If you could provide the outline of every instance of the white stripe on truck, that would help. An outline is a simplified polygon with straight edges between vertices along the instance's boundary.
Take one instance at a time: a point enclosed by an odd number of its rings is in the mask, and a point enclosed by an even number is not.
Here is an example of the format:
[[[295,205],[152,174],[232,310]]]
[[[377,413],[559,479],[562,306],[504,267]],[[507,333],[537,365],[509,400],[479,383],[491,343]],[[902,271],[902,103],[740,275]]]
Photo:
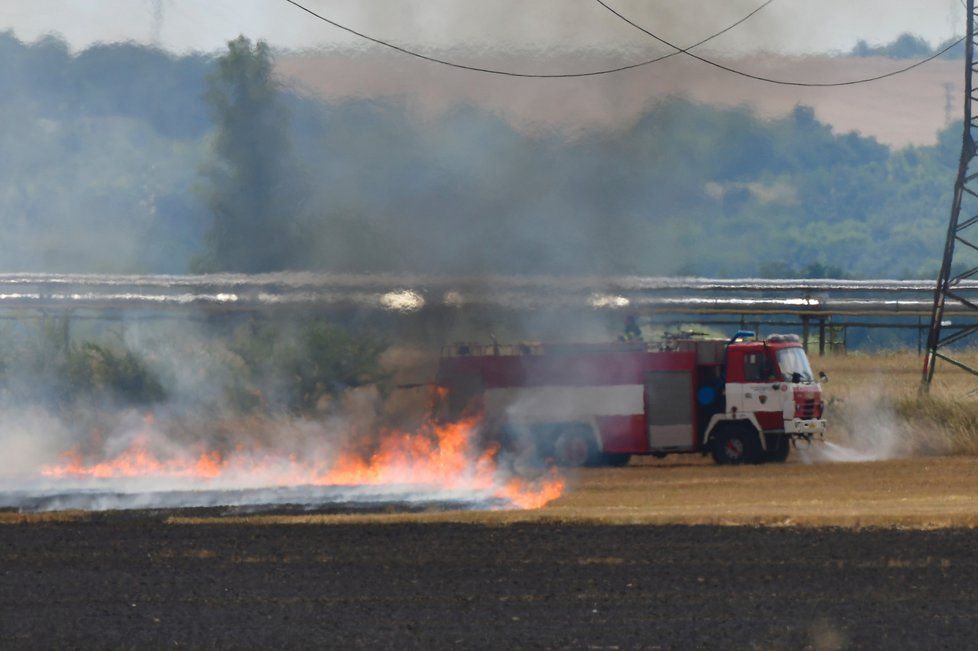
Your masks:
[[[644,387],[640,385],[617,385],[613,386],[561,386],[515,387],[485,390],[485,407],[487,415],[492,418],[504,417],[515,420],[545,422],[553,421],[586,420],[595,416],[616,416],[639,415],[644,413]]]

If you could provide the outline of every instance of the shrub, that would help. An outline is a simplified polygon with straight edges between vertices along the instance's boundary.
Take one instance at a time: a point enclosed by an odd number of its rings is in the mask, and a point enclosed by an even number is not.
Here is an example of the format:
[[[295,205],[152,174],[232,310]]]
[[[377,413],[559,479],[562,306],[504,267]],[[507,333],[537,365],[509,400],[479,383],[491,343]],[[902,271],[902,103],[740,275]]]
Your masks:
[[[74,397],[88,396],[96,397],[126,404],[148,404],[160,401],[166,396],[159,380],[147,367],[140,357],[128,350],[116,351],[108,347],[87,341],[77,348],[70,348],[67,353],[66,368],[69,386]]]

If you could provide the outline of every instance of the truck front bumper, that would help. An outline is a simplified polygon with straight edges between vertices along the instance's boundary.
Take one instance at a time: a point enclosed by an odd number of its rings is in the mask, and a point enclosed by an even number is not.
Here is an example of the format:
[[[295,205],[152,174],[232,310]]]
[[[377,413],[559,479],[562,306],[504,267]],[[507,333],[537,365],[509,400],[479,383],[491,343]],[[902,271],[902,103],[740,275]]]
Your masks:
[[[824,435],[827,425],[826,420],[822,419],[813,419],[805,420],[797,419],[786,420],[785,425],[785,433],[803,436],[807,438]]]

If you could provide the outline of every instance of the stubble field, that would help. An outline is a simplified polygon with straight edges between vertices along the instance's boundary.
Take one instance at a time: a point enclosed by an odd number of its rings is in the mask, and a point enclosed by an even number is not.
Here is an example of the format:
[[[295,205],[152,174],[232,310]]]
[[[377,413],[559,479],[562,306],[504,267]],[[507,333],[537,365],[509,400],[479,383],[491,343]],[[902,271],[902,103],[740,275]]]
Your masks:
[[[0,527],[0,646],[7,648],[555,648],[608,649],[647,648],[967,648],[972,645],[978,580],[977,537],[969,530],[906,531],[799,528],[628,526],[565,524],[515,524],[510,526],[415,524],[305,526],[212,524],[207,526],[175,526],[146,517]]]

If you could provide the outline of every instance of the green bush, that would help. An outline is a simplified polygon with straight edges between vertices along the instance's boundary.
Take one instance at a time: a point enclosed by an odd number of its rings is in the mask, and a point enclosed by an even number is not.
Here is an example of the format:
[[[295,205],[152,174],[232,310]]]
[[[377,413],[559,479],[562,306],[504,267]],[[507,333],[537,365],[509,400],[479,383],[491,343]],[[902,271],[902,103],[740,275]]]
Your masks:
[[[89,341],[76,348],[69,348],[65,364],[69,384],[75,397],[87,396],[103,398],[127,404],[148,404],[160,401],[166,396],[159,379],[147,367],[142,359],[129,350],[118,351]]]
[[[298,354],[290,361],[290,369],[293,380],[292,407],[299,411],[307,411],[315,408],[323,396],[336,394],[343,389],[378,382],[386,377],[379,363],[379,356],[387,346],[368,336],[357,336],[344,329],[326,323],[315,323],[305,328],[299,339]]]
[[[237,408],[279,408],[298,413],[314,411],[326,397],[338,395],[344,389],[382,381],[385,377],[378,358],[387,345],[370,335],[352,331],[329,323],[318,321],[296,327],[272,323],[249,323],[234,334],[230,347],[243,361],[246,377],[237,376],[228,388],[229,400]]]
[[[153,336],[144,337],[138,353],[121,343],[121,338],[109,338],[99,326],[79,337],[80,343],[71,342],[67,321],[54,319],[36,325],[28,321],[0,330],[0,399],[68,406],[77,404],[102,405],[148,405],[167,399],[179,400],[182,406],[212,412],[226,409],[240,413],[259,411],[303,413],[323,411],[331,400],[346,389],[381,382],[386,376],[379,359],[387,344],[366,332],[311,319],[299,323],[255,319],[231,330],[220,327],[203,332],[176,328],[170,325]]]
[[[44,320],[38,325],[19,324],[0,333],[0,397],[9,401],[26,401],[66,405],[81,401],[111,402],[118,404],[149,404],[163,399],[165,395],[161,381],[140,356],[130,350],[87,341],[78,345],[71,343],[67,320]]]

